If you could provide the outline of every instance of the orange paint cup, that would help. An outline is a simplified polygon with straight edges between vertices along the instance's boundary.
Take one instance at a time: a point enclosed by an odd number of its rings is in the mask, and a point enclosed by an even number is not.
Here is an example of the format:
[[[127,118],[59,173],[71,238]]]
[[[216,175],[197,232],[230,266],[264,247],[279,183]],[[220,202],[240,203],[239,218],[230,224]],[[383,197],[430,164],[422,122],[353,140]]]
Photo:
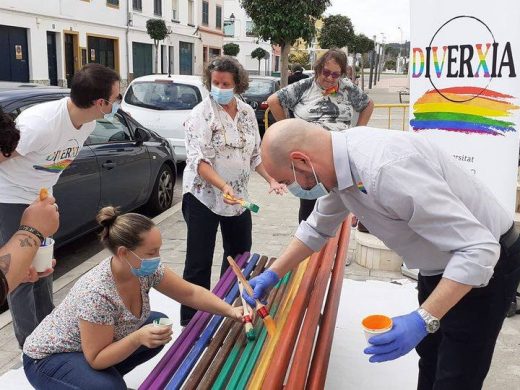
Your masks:
[[[367,342],[368,342],[370,338],[376,335],[384,333],[392,329],[393,323],[391,318],[387,316],[383,315],[372,315],[365,317],[362,321],[362,325],[365,335]]]

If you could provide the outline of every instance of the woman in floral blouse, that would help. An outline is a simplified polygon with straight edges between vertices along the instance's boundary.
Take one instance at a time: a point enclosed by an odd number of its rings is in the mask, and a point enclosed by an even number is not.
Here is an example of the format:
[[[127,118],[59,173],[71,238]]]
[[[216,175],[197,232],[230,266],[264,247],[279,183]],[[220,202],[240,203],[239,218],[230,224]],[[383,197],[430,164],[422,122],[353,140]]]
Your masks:
[[[188,281],[209,289],[212,263],[217,231],[220,224],[222,235],[224,254],[222,263],[221,274],[226,270],[228,264],[226,258],[249,251],[252,243],[252,224],[250,211],[243,208],[236,202],[226,199],[223,195],[229,195],[236,198],[248,199],[247,187],[252,170],[257,172],[269,183],[269,192],[280,194],[286,191],[285,186],[278,183],[267,174],[261,161],[260,150],[260,137],[255,112],[250,106],[234,96],[245,92],[248,86],[248,75],[236,59],[228,56],[221,56],[212,60],[204,71],[204,83],[211,94],[194,108],[184,124],[186,135],[187,160],[183,178],[183,193],[182,210],[187,226],[187,250],[183,278]],[[195,314],[195,310],[187,306],[181,306],[181,325],[185,326]]]
[[[292,111],[295,117],[314,123],[330,131],[340,131],[348,129],[352,126],[363,126],[367,124],[373,111],[373,103],[365,92],[364,92],[347,77],[347,56],[342,50],[331,49],[321,56],[314,65],[315,77],[302,80],[279,90],[268,98],[268,104],[273,115],[277,121],[286,119],[286,110]],[[300,199],[299,221],[306,220],[314,208],[315,199]],[[353,123],[354,111],[358,112],[359,116],[356,123]]]
[[[38,389],[127,389],[123,376],[137,366],[155,356],[172,337],[171,326],[154,326],[153,321],[166,316],[162,313],[150,311],[149,290],[153,287],[163,294],[182,303],[192,305],[202,310],[232,318],[238,321],[242,320],[242,309],[231,306],[207,290],[183,280],[168,268],[163,266],[160,259],[161,233],[151,220],[143,215],[132,213],[121,215],[112,207],[105,207],[98,213],[98,221],[103,227],[101,242],[113,254],[79,279],[60,305],[46,317],[26,340],[23,349],[24,370],[31,385]]]

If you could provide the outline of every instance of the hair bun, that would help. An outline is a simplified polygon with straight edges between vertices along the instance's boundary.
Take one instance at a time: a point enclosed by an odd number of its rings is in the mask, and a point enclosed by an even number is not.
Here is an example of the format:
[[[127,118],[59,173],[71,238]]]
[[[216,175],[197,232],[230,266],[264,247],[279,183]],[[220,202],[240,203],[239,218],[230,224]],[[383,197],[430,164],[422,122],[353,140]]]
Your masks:
[[[116,220],[120,213],[118,209],[112,206],[108,206],[103,208],[98,212],[96,219],[99,225],[100,225],[105,228],[109,228]]]

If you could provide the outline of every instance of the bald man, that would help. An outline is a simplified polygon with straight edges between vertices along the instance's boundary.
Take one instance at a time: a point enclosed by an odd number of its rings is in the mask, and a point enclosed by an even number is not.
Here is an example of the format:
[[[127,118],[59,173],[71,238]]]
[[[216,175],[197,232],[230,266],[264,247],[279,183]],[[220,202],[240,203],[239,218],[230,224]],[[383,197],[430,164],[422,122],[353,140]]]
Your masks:
[[[304,259],[322,248],[328,239],[333,236],[349,212],[353,212],[369,230],[403,258],[408,267],[420,269],[418,288],[419,309],[393,319],[393,330],[370,339],[371,346],[365,349],[372,362],[383,362],[403,356],[415,348],[420,356],[418,389],[480,389],[489,369],[495,344],[516,285],[520,279],[520,241],[511,216],[500,204],[486,186],[424,137],[415,134],[364,127],[360,127],[342,132],[330,132],[299,119],[290,119],[274,123],[263,136],[262,159],[267,172],[278,182],[285,183],[293,195],[319,198],[311,216],[301,223],[292,241],[271,268],[251,280],[255,298],[262,299],[280,278]]]

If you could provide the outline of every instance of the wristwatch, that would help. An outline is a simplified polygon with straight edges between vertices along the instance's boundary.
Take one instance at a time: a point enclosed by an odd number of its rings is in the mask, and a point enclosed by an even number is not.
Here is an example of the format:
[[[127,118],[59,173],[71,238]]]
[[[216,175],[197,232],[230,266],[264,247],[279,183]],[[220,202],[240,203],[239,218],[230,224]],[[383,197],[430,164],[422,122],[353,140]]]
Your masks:
[[[417,311],[418,313],[422,318],[425,322],[426,326],[426,329],[428,333],[434,333],[439,329],[440,325],[440,320],[422,308],[419,308]]]

